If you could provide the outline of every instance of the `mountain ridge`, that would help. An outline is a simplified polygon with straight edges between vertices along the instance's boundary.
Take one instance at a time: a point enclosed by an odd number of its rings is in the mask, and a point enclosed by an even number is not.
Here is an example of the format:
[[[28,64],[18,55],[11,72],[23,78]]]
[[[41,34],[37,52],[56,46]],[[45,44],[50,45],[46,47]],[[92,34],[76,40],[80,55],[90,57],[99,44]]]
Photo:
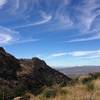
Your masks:
[[[44,86],[51,86],[57,84],[62,86],[64,85],[68,85],[66,84],[70,83],[71,80],[72,79],[62,73],[57,71],[46,64],[45,61],[42,60],[36,57],[32,58],[31,60],[19,59],[18,59],[10,54],[6,52],[4,48],[0,47],[0,80],[1,78],[0,82],[2,83],[3,81],[3,84],[7,84],[8,88],[10,86],[10,82],[12,84],[12,88],[15,89],[17,86],[18,85],[22,84],[24,86],[21,86],[26,88],[24,89],[26,89],[33,92],[34,94],[38,92],[37,91]],[[1,84],[0,84],[1,87],[3,85]]]

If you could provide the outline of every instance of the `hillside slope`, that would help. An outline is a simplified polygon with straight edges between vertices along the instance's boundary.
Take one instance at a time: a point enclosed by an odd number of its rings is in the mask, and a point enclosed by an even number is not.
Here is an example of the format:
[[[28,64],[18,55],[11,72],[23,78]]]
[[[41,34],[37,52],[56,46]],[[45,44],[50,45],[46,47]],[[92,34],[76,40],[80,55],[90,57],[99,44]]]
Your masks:
[[[0,49],[0,89],[3,85],[5,88],[5,85],[11,89],[15,90],[16,91],[15,89],[18,85],[18,89],[19,87],[21,88],[25,88],[23,89],[28,90],[32,92],[33,93],[38,93],[37,91],[44,86],[49,86],[57,84],[61,85],[65,85],[69,83],[71,80],[70,78],[59,72],[54,69],[53,69],[47,65],[44,61],[39,59],[40,58],[34,58],[29,60],[21,59],[22,60],[18,59],[17,59],[13,56],[5,51],[1,46]]]

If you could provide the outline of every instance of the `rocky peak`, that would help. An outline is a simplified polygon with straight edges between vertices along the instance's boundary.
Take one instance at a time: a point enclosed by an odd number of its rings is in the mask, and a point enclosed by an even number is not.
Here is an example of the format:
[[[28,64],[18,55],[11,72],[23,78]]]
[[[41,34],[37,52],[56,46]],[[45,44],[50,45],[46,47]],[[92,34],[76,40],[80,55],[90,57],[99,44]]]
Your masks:
[[[42,68],[47,66],[47,64],[45,63],[46,62],[36,57],[35,57],[33,58],[32,59],[32,63],[34,66],[35,67],[42,67]]]
[[[2,47],[0,47],[0,52],[3,51],[1,52],[5,52],[4,48]]]
[[[6,52],[4,49],[5,48],[0,47],[0,77],[6,79],[15,79],[17,70],[20,68],[20,65],[18,60],[13,56],[7,53]]]
[[[49,86],[57,84],[61,85],[65,85],[69,83],[71,80],[71,79],[63,74],[48,66],[45,62],[45,61],[40,59],[36,57],[35,57],[30,60],[23,60],[21,61],[22,69],[20,76],[22,73],[22,78],[24,78],[26,86],[28,86],[28,88],[32,89],[37,89],[32,91],[35,91],[39,89],[39,88],[45,85],[45,86]],[[27,70],[30,69],[32,70]]]
[[[3,53],[1,54],[6,53],[3,47],[0,47],[0,54]]]

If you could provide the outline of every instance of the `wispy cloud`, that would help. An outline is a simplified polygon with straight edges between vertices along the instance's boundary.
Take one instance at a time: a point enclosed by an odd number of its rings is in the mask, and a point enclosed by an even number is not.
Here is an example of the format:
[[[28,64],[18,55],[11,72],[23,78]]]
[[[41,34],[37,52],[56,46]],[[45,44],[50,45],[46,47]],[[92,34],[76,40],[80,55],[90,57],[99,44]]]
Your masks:
[[[99,1],[97,0],[82,0],[84,1],[77,0],[77,4],[76,2],[74,5],[70,6],[72,2],[73,3],[74,3],[74,0],[67,0],[67,5],[65,5],[62,3],[56,10],[55,17],[62,23],[60,24],[64,23],[63,24],[62,26],[66,24],[66,28],[65,26],[66,30],[68,26],[69,28],[70,26],[70,30],[71,28],[73,29],[75,28],[79,30],[80,35],[80,38],[79,36],[78,38],[79,34],[76,33],[74,38],[73,36],[73,39],[67,41],[70,42],[80,42],[89,41],[96,40],[100,39],[100,37],[99,33],[95,32],[90,32],[93,31],[98,31],[98,27],[97,29],[94,27],[96,23],[98,23],[99,20],[97,20],[97,17],[100,16],[100,12],[99,14],[96,10],[100,8]],[[89,32],[90,36],[88,34]],[[83,36],[84,33],[84,38]],[[99,24],[98,26],[100,26]],[[74,13],[71,13],[72,12]]]
[[[95,30],[97,31],[94,26],[95,26],[95,24],[100,21],[100,20],[98,22],[97,18],[98,17],[100,16],[99,9],[98,11],[99,7],[100,9],[99,0],[77,0],[75,4],[75,0],[49,0],[51,1],[43,0],[18,0],[12,1],[14,0],[9,0],[9,2],[8,3],[7,0],[0,0],[0,6],[2,6],[7,2],[8,5],[6,8],[0,11],[5,15],[9,15],[8,18],[4,17],[8,20],[8,19],[12,21],[11,22],[15,22],[13,29],[17,30],[15,29],[30,27],[41,25],[48,23],[48,26],[39,32],[41,32],[41,33],[50,31],[54,32],[56,30],[62,30],[75,29],[80,30],[79,33],[75,33],[75,37],[69,40],[69,39],[65,42],[80,42],[96,40],[100,39],[100,37],[99,33],[95,32],[91,32],[91,35],[90,32],[91,31]],[[4,14],[3,11],[4,10],[7,14]],[[80,33],[80,37],[78,36]],[[11,23],[11,25],[14,24],[12,23]],[[11,27],[13,27],[12,26],[8,25]],[[37,19],[39,21],[36,21]],[[35,21],[33,21],[34,19]],[[87,34],[88,32],[89,34]],[[83,35],[84,33],[84,37]],[[44,5],[46,6],[43,6]],[[13,19],[10,19],[11,18]],[[99,27],[99,24],[98,25]],[[66,36],[67,38],[67,35]]]
[[[84,38],[78,38],[67,41],[64,42],[78,42],[91,41],[96,40],[100,40],[100,34],[96,34],[96,35]]]
[[[69,52],[68,55],[75,57],[80,57],[91,58],[95,58],[100,57],[100,50],[96,50],[92,51],[77,51]]]
[[[47,15],[42,13],[43,20],[36,22],[31,23],[24,25],[14,27],[14,29],[21,28],[29,27],[34,26],[35,26],[47,23],[48,22],[52,19],[52,16],[47,16]]]
[[[93,25],[95,20],[96,20],[96,18],[99,14],[94,11],[100,7],[99,3],[98,5],[98,0],[84,0],[79,2],[81,2],[81,4],[79,5],[74,6],[74,10],[75,8],[74,12],[75,10],[77,17],[76,15],[76,20],[80,21],[78,22],[79,24],[79,28],[81,25],[84,29],[85,30],[87,31],[90,30]]]
[[[15,3],[16,1],[14,10],[17,10],[18,9],[20,4],[20,0],[16,0]]]
[[[5,44],[12,40],[12,37],[8,34],[7,34],[3,33],[5,34],[0,34],[0,44]]]
[[[15,41],[19,38],[15,38],[16,36],[17,34],[18,36],[18,32],[15,31],[5,27],[0,26],[0,45],[5,44],[7,44],[15,40]]]
[[[82,23],[84,23],[88,30],[92,27],[94,21],[98,15],[98,14],[93,11],[99,7],[99,6],[97,2],[96,1],[98,0],[91,0],[93,1],[89,0],[85,0],[84,3],[86,5],[83,5],[83,9],[84,7],[83,12],[84,16],[81,17]]]
[[[50,60],[50,59],[62,57],[68,55],[68,53],[64,52],[55,52],[57,53],[53,53],[45,57],[46,60]]]
[[[24,38],[18,33],[20,32],[17,32],[8,28],[0,26],[0,45],[6,45],[19,44],[32,42],[36,42],[41,41],[39,39],[31,38]]]
[[[2,6],[8,1],[6,0],[0,0],[0,8],[2,8]]]
[[[63,52],[59,53],[61,52],[52,54],[47,58],[52,58],[66,56],[70,56],[80,58],[78,57],[85,58],[96,58],[100,57],[100,50],[95,50],[91,51],[77,51],[67,52]]]
[[[32,42],[37,42],[41,40],[39,39],[31,38],[33,39],[18,39],[20,40],[13,42],[15,43],[10,43],[13,44],[20,44]]]
[[[58,57],[67,55],[67,53],[65,52],[60,52],[62,53],[57,53],[51,54],[51,57]]]

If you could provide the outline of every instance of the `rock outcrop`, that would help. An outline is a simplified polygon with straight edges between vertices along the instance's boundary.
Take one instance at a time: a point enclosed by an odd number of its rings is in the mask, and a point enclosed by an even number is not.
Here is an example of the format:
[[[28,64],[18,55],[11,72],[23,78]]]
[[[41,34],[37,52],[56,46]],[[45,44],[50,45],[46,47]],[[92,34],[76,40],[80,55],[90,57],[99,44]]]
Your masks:
[[[21,65],[22,65],[22,69],[20,73],[19,71],[19,75],[25,82],[25,83],[28,87],[29,88],[34,90],[32,91],[35,91],[43,86],[49,86],[58,84],[63,86],[67,84],[71,81],[71,79],[63,74],[48,66],[45,62],[46,61],[41,60],[38,58],[34,58],[31,60],[25,60],[25,59],[20,61]]]
[[[0,77],[6,79],[11,79],[9,80],[14,79],[18,78],[17,77],[17,72],[20,68],[20,64],[18,60],[13,56],[7,53],[6,52],[1,46],[0,48]]]

